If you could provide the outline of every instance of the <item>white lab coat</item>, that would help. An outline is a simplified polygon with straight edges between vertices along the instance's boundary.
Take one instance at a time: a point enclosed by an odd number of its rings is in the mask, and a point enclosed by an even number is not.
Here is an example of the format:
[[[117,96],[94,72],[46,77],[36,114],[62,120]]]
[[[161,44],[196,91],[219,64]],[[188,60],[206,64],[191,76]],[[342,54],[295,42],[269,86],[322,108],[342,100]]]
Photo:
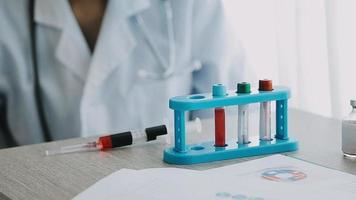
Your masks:
[[[172,116],[168,106],[168,99],[173,96],[187,94],[193,92],[208,92],[215,81],[227,83],[227,79],[236,84],[244,76],[241,49],[236,47],[226,28],[221,2],[214,0],[182,0],[172,1],[176,53],[175,74],[167,79],[155,80],[139,76],[137,72],[141,69],[158,73],[158,63],[142,37],[142,33],[132,21],[133,16],[140,15],[144,20],[161,55],[168,60],[168,47],[166,23],[161,1],[151,0],[110,0],[108,4],[94,52],[91,53],[72,12],[69,3],[65,0],[37,0],[35,6],[35,17],[37,36],[38,65],[46,119],[49,125],[51,134],[54,139],[96,135],[102,133],[111,133],[158,124]],[[33,91],[33,69],[31,56],[28,11],[28,4],[26,0],[0,0],[0,92],[5,93],[7,99],[8,121],[12,132],[18,144],[29,144],[43,141]],[[186,71],[193,61],[201,61],[202,69],[193,73]]]

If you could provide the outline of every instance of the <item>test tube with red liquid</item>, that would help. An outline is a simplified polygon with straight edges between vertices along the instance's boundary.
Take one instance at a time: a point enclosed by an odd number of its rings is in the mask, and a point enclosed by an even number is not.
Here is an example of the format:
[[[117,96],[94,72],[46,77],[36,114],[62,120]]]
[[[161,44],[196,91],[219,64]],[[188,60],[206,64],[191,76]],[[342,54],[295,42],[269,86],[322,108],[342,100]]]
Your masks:
[[[218,107],[214,109],[215,119],[215,146],[218,147],[224,147],[226,146],[225,137],[225,108],[223,107]],[[213,93],[212,91],[213,98],[217,98],[226,96],[226,87],[222,84],[214,84],[212,89]]]

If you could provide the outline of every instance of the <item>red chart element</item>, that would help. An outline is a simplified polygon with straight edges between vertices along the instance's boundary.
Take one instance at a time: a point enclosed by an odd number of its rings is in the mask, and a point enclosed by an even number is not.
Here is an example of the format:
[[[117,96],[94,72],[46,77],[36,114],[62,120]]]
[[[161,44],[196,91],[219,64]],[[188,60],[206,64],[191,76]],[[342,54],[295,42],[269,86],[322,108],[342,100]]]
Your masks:
[[[225,109],[223,108],[215,108],[215,146],[218,147],[224,147],[226,146],[225,139]]]
[[[267,180],[279,182],[293,182],[301,180],[306,178],[308,176],[303,172],[298,170],[292,169],[279,168],[275,168],[273,169],[269,169],[261,174],[261,177]]]

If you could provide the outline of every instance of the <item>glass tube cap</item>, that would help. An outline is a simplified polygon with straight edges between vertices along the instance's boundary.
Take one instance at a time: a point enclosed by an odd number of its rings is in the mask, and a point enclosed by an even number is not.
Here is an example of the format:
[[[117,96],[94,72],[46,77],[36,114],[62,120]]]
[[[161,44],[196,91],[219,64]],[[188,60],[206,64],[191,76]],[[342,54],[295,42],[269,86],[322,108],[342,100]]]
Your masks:
[[[237,86],[237,93],[250,93],[251,91],[250,87],[250,83],[244,82],[240,82],[242,83],[238,83]]]
[[[226,88],[223,84],[219,83],[220,84],[214,84],[212,88],[212,95],[215,97],[219,97],[226,96]]]
[[[262,79],[264,80],[259,80],[259,91],[272,91],[273,89],[273,87],[272,80],[266,79]]]

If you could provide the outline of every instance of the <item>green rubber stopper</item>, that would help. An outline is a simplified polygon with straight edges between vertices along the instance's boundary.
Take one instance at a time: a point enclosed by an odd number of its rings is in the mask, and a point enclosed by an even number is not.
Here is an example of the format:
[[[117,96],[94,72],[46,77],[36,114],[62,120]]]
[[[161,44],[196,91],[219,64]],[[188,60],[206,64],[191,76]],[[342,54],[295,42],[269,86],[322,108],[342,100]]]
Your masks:
[[[238,83],[237,86],[237,93],[251,93],[250,87],[250,83],[244,82],[240,82],[242,83]]]

